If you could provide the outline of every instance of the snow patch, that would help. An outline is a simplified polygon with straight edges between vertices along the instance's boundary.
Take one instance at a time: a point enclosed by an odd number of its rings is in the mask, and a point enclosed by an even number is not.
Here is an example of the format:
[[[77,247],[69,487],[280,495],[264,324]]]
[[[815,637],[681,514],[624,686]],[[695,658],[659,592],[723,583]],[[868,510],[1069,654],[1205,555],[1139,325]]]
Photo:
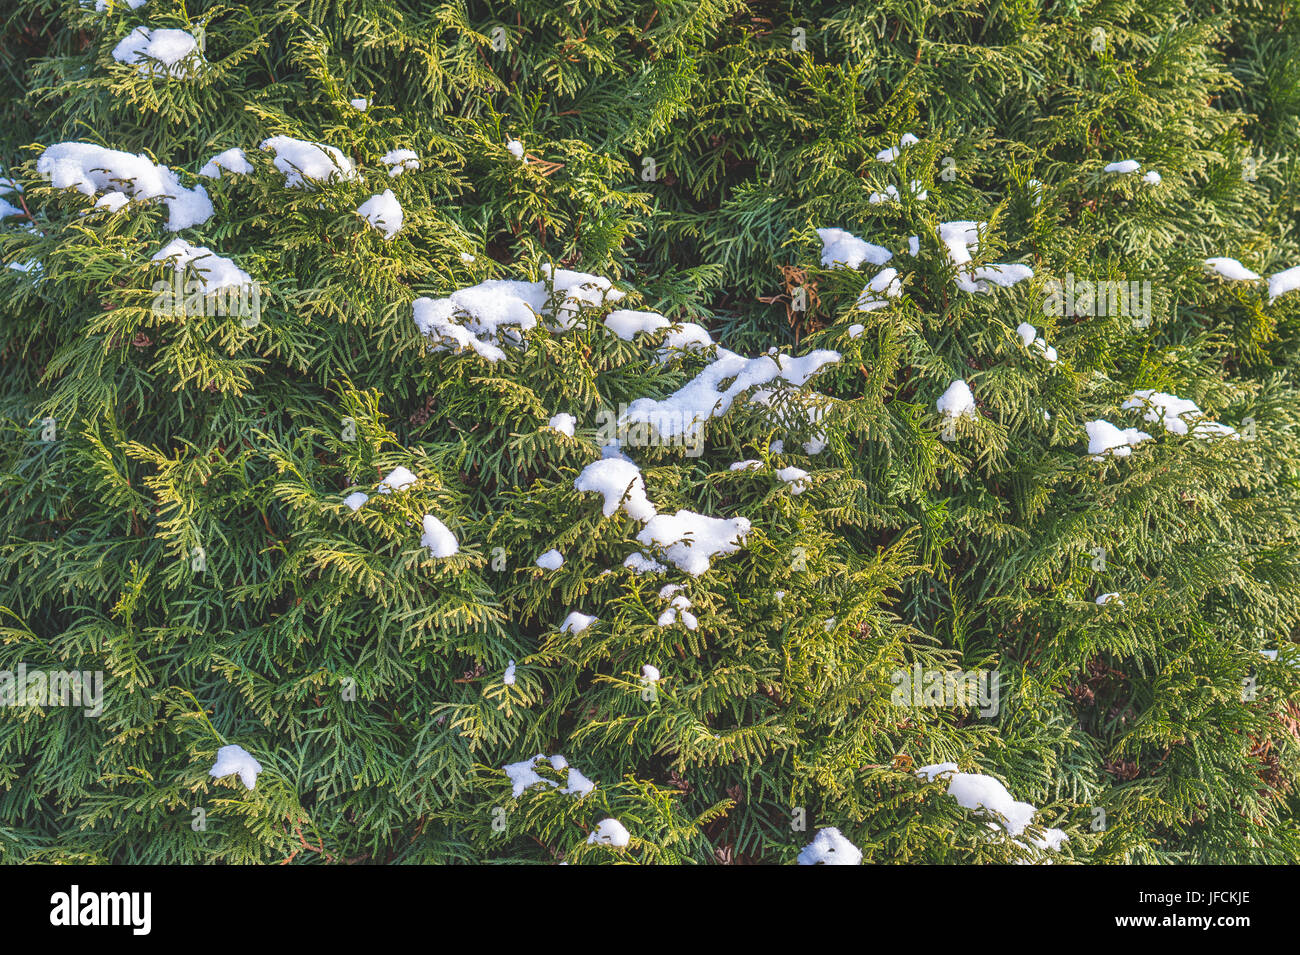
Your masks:
[[[403,221],[403,209],[391,190],[386,190],[381,194],[372,196],[355,209],[356,214],[362,218],[373,228],[383,233],[385,240],[391,240],[401,228]]]
[[[359,177],[350,160],[335,147],[281,135],[268,138],[261,143],[261,148],[274,152],[273,165],[285,175],[285,188],[304,188],[336,180],[353,180]]]
[[[421,545],[428,548],[432,557],[441,559],[453,556],[459,551],[458,541],[452,532],[437,517],[426,514],[422,518],[423,533],[420,541]]]
[[[215,154],[200,170],[198,175],[205,178],[214,179],[220,179],[223,170],[235,175],[244,175],[254,173],[254,168],[242,148],[234,147]]]
[[[830,827],[818,831],[812,842],[801,850],[797,858],[798,865],[861,865],[862,852],[841,834],[838,828]]]
[[[209,772],[212,777],[220,778],[236,773],[248,790],[254,790],[258,776],[263,770],[261,764],[250,754],[239,745],[225,745],[218,750],[216,760]]]
[[[112,51],[113,58],[122,63],[136,66],[139,72],[148,76],[182,78],[193,75],[203,67],[204,61],[195,37],[181,29],[150,29],[140,25],[119,42]]]
[[[381,156],[381,163],[388,167],[389,176],[395,178],[407,171],[417,170],[422,167],[417,153],[409,149],[394,149]]]
[[[169,210],[168,230],[174,232],[205,223],[213,214],[213,206],[203,186],[186,189],[168,167],[154,163],[143,154],[135,155],[88,143],[64,142],[47,147],[37,161],[37,171],[56,188],[73,188],[91,198],[98,192],[117,191],[140,200],[161,198]]]

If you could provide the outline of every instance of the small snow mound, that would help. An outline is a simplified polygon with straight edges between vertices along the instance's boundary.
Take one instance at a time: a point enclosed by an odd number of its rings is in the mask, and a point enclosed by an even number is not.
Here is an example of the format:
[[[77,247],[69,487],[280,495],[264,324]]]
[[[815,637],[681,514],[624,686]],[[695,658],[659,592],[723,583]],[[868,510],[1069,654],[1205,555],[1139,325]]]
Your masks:
[[[138,200],[160,198],[169,209],[168,230],[174,232],[205,223],[215,211],[203,186],[186,189],[168,167],[154,163],[145,155],[134,155],[89,143],[65,142],[48,146],[37,161],[37,172],[50,181],[53,188],[73,188],[91,198],[99,192],[120,192]]]
[[[827,268],[844,267],[857,270],[864,262],[872,265],[883,266],[892,258],[892,254],[888,249],[866,242],[843,229],[835,228],[822,228],[816,230],[823,244],[821,259],[821,264]]]
[[[589,615],[576,611],[571,611],[559,627],[561,633],[581,634],[593,624],[598,621],[597,617]]]
[[[282,135],[268,138],[261,143],[262,149],[274,152],[274,165],[285,176],[285,188],[304,188],[336,180],[352,180],[359,177],[351,162],[341,151],[332,146],[301,140]]]
[[[380,493],[387,494],[397,491],[403,491],[417,483],[417,477],[404,466],[398,466],[380,481],[378,489]]]
[[[435,516],[425,514],[422,519],[423,534],[420,541],[421,545],[428,548],[432,556],[439,559],[454,556],[459,550],[458,542],[454,534]]]
[[[939,413],[951,419],[956,419],[964,416],[973,418],[977,416],[975,399],[968,385],[963,379],[953,380],[942,396],[936,402],[936,407]]]
[[[1233,281],[1254,281],[1262,278],[1259,274],[1243,266],[1237,259],[1228,257],[1212,257],[1205,260],[1205,265],[1207,269],[1226,279]]]
[[[231,744],[221,747],[218,751],[216,760],[209,772],[212,777],[220,778],[236,773],[249,791],[255,789],[257,777],[264,769],[255,758],[240,746]]]
[[[829,827],[818,832],[811,843],[800,851],[797,861],[799,865],[861,865],[862,852],[844,837],[836,827]]]
[[[422,167],[417,153],[409,149],[394,149],[381,156],[381,163],[388,167],[389,178],[395,178],[407,171],[417,170]]]
[[[200,169],[198,175],[205,178],[214,179],[221,179],[223,170],[234,175],[244,175],[254,173],[254,167],[248,159],[243,149],[235,147],[223,151],[215,155]]]
[[[570,437],[574,437],[577,420],[572,414],[564,413],[560,413],[551,417],[548,422],[548,426],[562,434]]]
[[[182,78],[195,74],[204,62],[195,37],[181,29],[150,29],[140,25],[119,42],[112,51],[113,58],[123,64],[136,66],[139,72],[148,76]]]
[[[372,196],[355,209],[356,214],[366,221],[368,225],[384,234],[385,240],[391,240],[401,228],[403,223],[403,209],[391,190],[386,190],[381,194]]]
[[[615,847],[625,847],[629,844],[630,836],[626,828],[616,820],[607,817],[599,823],[596,829],[589,836],[588,843]]]

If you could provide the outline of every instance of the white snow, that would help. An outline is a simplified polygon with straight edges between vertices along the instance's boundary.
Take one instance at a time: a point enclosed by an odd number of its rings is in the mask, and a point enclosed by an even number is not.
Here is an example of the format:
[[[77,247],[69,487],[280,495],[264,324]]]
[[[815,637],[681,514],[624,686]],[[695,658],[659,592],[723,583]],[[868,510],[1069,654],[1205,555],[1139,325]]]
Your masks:
[[[1270,303],[1282,295],[1300,288],[1300,266],[1296,266],[1269,276],[1268,285]]]
[[[802,865],[861,865],[862,852],[844,837],[836,827],[830,827],[818,831],[812,842],[801,850],[797,858],[797,864]]]
[[[588,843],[617,847],[625,847],[629,844],[630,836],[626,828],[616,820],[611,818],[606,818],[599,823],[596,829],[589,836]]]
[[[650,664],[644,664],[642,668],[642,676],[645,683],[650,684],[658,682],[661,678],[660,670],[656,667]]]
[[[1161,174],[1154,170],[1148,170],[1143,176],[1143,181],[1152,185],[1157,185],[1162,182],[1162,178]]]
[[[1102,460],[1108,453],[1116,457],[1126,457],[1131,453],[1131,449],[1145,440],[1151,439],[1151,435],[1133,428],[1121,430],[1112,424],[1102,419],[1086,422],[1085,427],[1089,440],[1088,453],[1096,460]]]
[[[125,193],[118,191],[114,191],[106,193],[95,201],[93,209],[105,209],[111,214],[119,211],[129,203],[130,199]]]
[[[798,495],[807,489],[810,476],[808,472],[796,467],[790,466],[776,470],[776,475],[790,486],[791,495]]]
[[[517,799],[530,787],[541,784],[556,786],[554,782],[546,779],[538,774],[535,769],[535,765],[538,760],[546,759],[545,754],[538,754],[531,758],[502,766],[503,770],[512,783],[512,796]]]
[[[899,200],[900,192],[896,186],[890,184],[885,187],[885,193],[873,192],[868,199],[871,204],[881,204]],[[928,193],[919,180],[912,180],[909,184],[909,191],[920,201],[925,201],[928,197]]]
[[[89,143],[65,142],[48,146],[37,161],[37,171],[56,188],[73,188],[90,198],[103,191],[119,191],[139,200],[161,198],[169,210],[168,230],[175,232],[206,222],[213,214],[213,206],[202,185],[187,190],[168,167],[154,163],[145,155],[134,155]]]
[[[1103,606],[1113,602],[1122,607],[1124,603],[1118,592],[1111,592],[1100,595],[1096,598],[1095,603],[1100,606]]]
[[[936,402],[937,411],[951,419],[955,419],[965,416],[973,418],[977,416],[976,403],[968,384],[963,380],[958,379],[953,381],[942,395]]]
[[[261,143],[261,148],[274,152],[273,164],[285,176],[285,188],[303,188],[337,179],[342,180],[352,180],[359,177],[349,159],[336,148],[325,144],[310,142],[282,135],[268,138]]]
[[[523,161],[525,152],[522,142],[516,139],[511,139],[506,144],[506,148],[514,158]]]
[[[668,569],[665,565],[641,553],[634,553],[627,556],[622,565],[637,574],[658,574],[663,573]]]
[[[1243,266],[1237,259],[1226,257],[1213,257],[1205,260],[1205,266],[1212,271],[1226,279],[1234,281],[1254,281],[1262,278],[1259,274]]]
[[[152,261],[167,261],[178,271],[189,270],[200,282],[205,293],[224,288],[241,288],[250,286],[254,283],[249,274],[238,268],[231,259],[220,256],[204,246],[194,246],[185,240],[178,238],[171,241],[152,257]]]
[[[686,510],[678,510],[675,515],[659,514],[650,519],[637,536],[637,540],[645,546],[657,545],[663,548],[668,561],[692,576],[699,576],[710,568],[712,558],[733,553],[739,550],[751,527],[749,520],[742,517],[727,519],[710,517]]]
[[[697,629],[698,621],[695,615],[689,611],[693,603],[679,591],[683,589],[681,585],[672,584],[662,588],[659,593],[659,598],[670,601],[669,607],[662,612],[657,621],[657,625],[661,627],[668,627],[680,620],[687,629],[693,631]],[[658,679],[658,670],[654,679]]]
[[[557,431],[569,437],[574,437],[577,420],[572,414],[564,413],[558,413],[550,418],[548,422],[548,426]]]
[[[251,174],[255,170],[242,148],[234,147],[216,154],[199,170],[199,176],[211,179],[220,179],[222,175],[222,170],[237,175]]]
[[[173,78],[183,78],[197,72],[204,62],[195,37],[181,29],[150,29],[140,25],[119,42],[112,52],[113,59],[128,65],[135,65],[141,73],[151,76],[169,76]]]
[[[1145,409],[1144,421],[1162,423],[1166,431],[1180,435],[1192,434],[1201,438],[1222,437],[1238,437],[1236,430],[1218,422],[1207,420],[1195,402],[1151,389],[1136,390],[1121,406],[1121,410]]]
[[[891,163],[895,161],[901,153],[902,149],[912,146],[920,141],[917,137],[910,133],[904,133],[900,138],[898,145],[878,152],[876,156],[877,160],[883,163]]]
[[[670,326],[668,319],[656,312],[621,309],[609,312],[604,319],[605,326],[621,339],[627,341],[632,341],[637,331],[650,333]]]
[[[565,633],[580,634],[590,627],[594,623],[598,621],[597,617],[589,615],[576,611],[572,611],[561,624],[559,631]]]
[[[364,219],[370,226],[383,233],[386,240],[391,240],[401,228],[403,221],[403,209],[391,190],[386,190],[381,194],[372,196],[355,209],[356,214]]]
[[[510,660],[503,674],[502,680],[504,685],[515,685],[516,681],[516,664],[514,660]]]
[[[645,485],[640,470],[634,463],[616,458],[604,458],[586,466],[574,482],[575,489],[581,492],[595,492],[604,496],[603,515],[610,518],[621,506],[628,516],[643,523],[652,519],[657,512],[647,497]]]
[[[422,167],[417,153],[409,149],[394,149],[381,156],[381,163],[388,167],[389,176],[395,178],[407,171],[417,170]]]
[[[955,271],[954,280],[959,288],[969,293],[992,292],[989,283],[1004,287],[1010,286],[1033,277],[1033,271],[1027,266],[1016,264],[991,264],[970,269],[973,253],[977,250],[981,231],[986,227],[987,223],[965,220],[940,223],[939,233]]]
[[[455,555],[459,551],[458,541],[452,532],[437,517],[426,514],[422,519],[423,533],[420,541],[421,545],[427,547],[434,558],[445,558]]]
[[[574,767],[568,767],[566,786],[559,790],[563,793],[576,796],[580,798],[588,794],[596,788],[596,784]]]
[[[1129,159],[1110,163],[1104,167],[1103,171],[1107,173],[1120,174],[1130,174],[1137,171],[1142,167],[1139,161]]]
[[[405,490],[415,484],[418,479],[412,472],[403,466],[398,466],[380,481],[378,488],[379,492],[385,494]]]
[[[842,229],[836,228],[822,228],[816,230],[822,242],[821,265],[832,268],[841,266],[856,270],[865,262],[873,265],[882,266],[892,258],[892,253],[883,247],[869,243]]]
[[[926,766],[917,771],[917,775],[929,781],[947,775],[949,780],[948,793],[964,808],[984,811],[992,815],[1010,836],[1019,836],[1032,821],[1037,809],[1031,804],[1014,800],[1003,784],[993,777],[978,773],[961,773],[954,762]],[[1039,848],[1057,850],[1069,837],[1060,829],[1049,829],[1044,831],[1044,838],[1032,840]]]
[[[362,491],[357,491],[345,497],[343,503],[355,512],[369,500],[369,496]]]
[[[580,798],[595,789],[595,784],[575,768],[570,766],[565,758],[559,754],[548,757],[544,754],[540,753],[530,758],[503,766],[503,770],[511,781],[513,797],[517,799],[528,789],[537,785],[547,785],[553,788],[559,788],[555,781],[547,779],[536,772],[536,765],[539,761],[547,760],[554,771],[561,772],[568,771],[567,785],[559,791]]]
[[[350,105],[359,111],[365,112],[370,104],[368,98],[354,98],[350,99]]]
[[[684,386],[664,399],[641,398],[631,403],[620,417],[620,424],[641,423],[652,425],[664,438],[695,432],[708,418],[724,415],[738,396],[750,388],[771,383],[779,379],[796,386],[803,385],[826,364],[838,362],[841,356],[835,351],[817,350],[796,359],[788,355],[764,356],[748,359],[726,349],[717,348],[718,357]]]
[[[860,294],[855,307],[861,311],[871,311],[888,306],[888,299],[900,297],[902,290],[902,286],[898,278],[898,271],[893,268],[885,268],[869,281]]]
[[[0,196],[15,195],[22,192],[22,188],[15,180],[0,177]],[[12,204],[4,199],[0,198],[0,219],[15,216],[21,216],[25,215],[24,211],[18,206]]]
[[[609,279],[589,274],[554,268],[544,263],[542,270],[552,288],[545,281],[489,280],[468,288],[461,289],[442,299],[418,298],[413,302],[413,319],[422,333],[435,341],[434,351],[472,349],[484,359],[495,362],[505,357],[499,343],[508,342],[516,344],[522,342],[522,332],[536,327],[540,318],[548,318],[555,331],[573,328],[579,308],[597,306],[621,299],[625,294],[613,287]],[[559,302],[553,306],[547,304],[553,298]]]
[[[1038,335],[1037,330],[1032,324],[1025,322],[1017,326],[1016,332],[1026,348],[1036,352],[1050,364],[1055,364],[1058,359],[1057,353],[1054,347],[1048,345],[1045,339]]]
[[[659,353],[659,361],[665,361],[689,352],[697,352],[711,347],[715,344],[707,329],[694,322],[684,322],[673,325],[665,337]]]
[[[564,563],[564,558],[558,549],[551,549],[546,552],[537,558],[535,564],[540,568],[547,570],[558,570]]]
[[[218,750],[216,760],[210,771],[211,776],[221,778],[231,774],[237,774],[247,789],[251,790],[255,788],[258,774],[264,770],[260,763],[250,754],[239,745],[225,745]]]

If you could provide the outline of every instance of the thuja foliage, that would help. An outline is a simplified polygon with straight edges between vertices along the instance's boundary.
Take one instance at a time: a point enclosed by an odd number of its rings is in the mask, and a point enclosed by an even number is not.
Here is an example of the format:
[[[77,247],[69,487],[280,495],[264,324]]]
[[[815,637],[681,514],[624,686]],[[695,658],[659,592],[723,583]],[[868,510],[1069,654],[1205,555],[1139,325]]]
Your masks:
[[[103,671],[102,714],[18,698],[0,710],[0,860],[38,862],[791,862],[819,828],[835,826],[873,862],[1286,862],[1296,859],[1300,611],[1297,374],[1300,298],[1206,275],[1205,258],[1229,255],[1264,276],[1300,264],[1300,27],[1284,0],[890,0],[854,3],[434,3],[400,0],[95,3],[3,0],[0,155],[15,213],[0,228],[0,628],[0,670]],[[705,425],[700,455],[672,441],[630,447],[656,510],[750,520],[742,545],[695,577],[635,539],[642,523],[573,484],[602,451],[601,411],[675,392],[714,360],[712,350],[661,357],[665,330],[624,341],[603,324],[614,307],[698,323],[738,354],[839,352],[809,385],[826,398],[811,417],[792,395],[745,395]],[[214,214],[178,235],[235,262],[261,289],[259,320],[157,310],[168,209],[156,199],[109,210],[37,170],[46,148],[64,141],[145,154],[210,195]],[[411,306],[493,278],[545,281],[555,268],[608,276],[626,297],[581,307],[567,330],[540,323],[490,361],[472,350],[431,350]],[[1017,839],[915,771],[942,761],[996,778],[1039,812]],[[814,230],[837,226],[893,251],[902,293],[870,312],[856,306],[870,269],[829,268]],[[895,698],[898,676],[915,670],[996,672],[1002,689],[995,713]],[[959,290],[939,227],[956,219],[983,223],[975,263],[1024,263],[1035,277],[982,295]],[[1150,282],[1148,316],[1043,310],[1055,280]],[[358,174],[291,190],[261,142],[279,134],[338,148]],[[1141,388],[1184,397],[1238,433],[1218,440],[1178,434],[1120,405]],[[180,74],[119,62],[112,51],[139,27],[184,30],[202,42]],[[557,753],[597,785],[579,796],[547,762],[518,797],[502,766]],[[1085,423],[1100,418],[1152,434],[1125,457],[1089,454]],[[239,745],[263,766],[254,788],[208,772],[222,746]],[[354,211],[391,188],[405,219],[390,241]],[[978,414],[945,422],[934,402],[956,378],[970,383]],[[448,525],[460,550],[439,558],[420,542],[424,514]],[[199,178],[209,158],[240,146],[253,171]],[[628,829],[626,847],[587,841],[605,817]],[[664,585],[680,585],[698,626],[668,614]],[[421,166],[393,178],[380,156],[410,148]],[[1027,321],[1058,351],[1052,364],[1015,332]],[[375,485],[398,465],[419,479],[395,494]],[[1033,848],[1046,826],[1069,834],[1056,852]],[[637,574],[622,561],[642,552],[667,569]],[[1160,181],[1103,170],[1131,158]],[[560,626],[572,610],[598,618],[586,629]],[[548,423],[562,412],[577,420],[572,437]],[[921,141],[879,162],[909,132]]]

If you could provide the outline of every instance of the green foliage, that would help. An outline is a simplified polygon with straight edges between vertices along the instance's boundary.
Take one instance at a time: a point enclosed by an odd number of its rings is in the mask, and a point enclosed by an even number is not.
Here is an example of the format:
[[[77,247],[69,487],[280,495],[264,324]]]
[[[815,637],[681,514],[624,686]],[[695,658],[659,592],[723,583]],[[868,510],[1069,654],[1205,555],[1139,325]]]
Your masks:
[[[0,860],[79,862],[792,862],[817,828],[836,825],[873,862],[1003,862],[1044,857],[1025,843],[1050,825],[1068,832],[1059,862],[1293,862],[1299,855],[1300,659],[1299,298],[1205,276],[1203,259],[1231,255],[1264,276],[1300,264],[1300,21],[1290,0],[882,0],[878,3],[423,3],[412,0],[152,0],[138,10],[65,0],[11,0],[0,36],[0,174],[23,184],[0,240],[0,275],[0,666],[105,672],[103,715],[36,704],[0,708]],[[809,387],[744,398],[706,424],[702,455],[673,444],[632,449],[655,507],[751,521],[745,544],[701,575],[632,573],[639,523],[573,483],[602,452],[601,410],[682,388],[713,355],[658,356],[664,331],[625,342],[602,324],[611,304],[585,306],[567,331],[539,325],[499,361],[430,349],[412,320],[412,302],[495,279],[542,281],[552,266],[609,276],[627,296],[617,305],[702,324],[735,353],[838,351]],[[147,154],[211,196],[214,216],[179,236],[233,260],[264,292],[259,322],[155,309],[167,208],[141,201],[113,214],[38,174],[37,157],[64,140]],[[914,770],[946,761],[996,777],[1039,810],[1024,840],[1009,839]],[[904,293],[876,312],[854,307],[868,273],[822,265],[815,228],[837,226],[894,251]],[[1152,283],[1151,324],[1118,315],[1044,315],[1049,280],[1068,276]],[[999,710],[902,706],[891,698],[899,672],[996,669]],[[1035,278],[985,296],[959,291],[938,230],[952,220],[987,221],[975,262],[1024,262]],[[201,34],[206,65],[187,78],[147,75],[111,55],[137,25]],[[333,145],[353,161],[359,176],[294,191],[258,144],[276,134]],[[1138,388],[1174,393],[1242,431],[1242,441],[1178,436],[1120,406]],[[597,788],[578,799],[544,760],[541,784],[515,797],[502,765],[562,752]],[[1092,460],[1083,424],[1099,418],[1152,433],[1129,457]],[[934,402],[954,378],[968,381],[980,408],[945,440]],[[224,744],[244,746],[264,767],[254,790],[207,772]],[[353,210],[389,188],[404,208],[404,228],[388,242]],[[436,559],[419,541],[423,515],[439,515],[460,542],[457,555]],[[245,149],[255,171],[208,181],[196,173],[216,152]],[[699,626],[660,625],[666,583],[681,585]],[[418,152],[422,168],[391,178],[379,157],[398,147]],[[1019,341],[1019,324],[1031,322],[1061,356],[1051,365]],[[626,849],[587,843],[607,816],[632,833]],[[1127,157],[1161,173],[1160,184],[1102,171]],[[403,493],[380,493],[378,480],[400,465],[420,479]],[[889,165],[874,158],[907,131],[922,138]],[[810,472],[802,494],[772,473],[790,465]],[[575,609],[599,618],[578,634],[560,627]],[[547,426],[558,412],[577,418],[573,437]],[[565,556],[553,572],[534,563],[553,547]],[[359,488],[371,499],[354,513],[342,496]]]

